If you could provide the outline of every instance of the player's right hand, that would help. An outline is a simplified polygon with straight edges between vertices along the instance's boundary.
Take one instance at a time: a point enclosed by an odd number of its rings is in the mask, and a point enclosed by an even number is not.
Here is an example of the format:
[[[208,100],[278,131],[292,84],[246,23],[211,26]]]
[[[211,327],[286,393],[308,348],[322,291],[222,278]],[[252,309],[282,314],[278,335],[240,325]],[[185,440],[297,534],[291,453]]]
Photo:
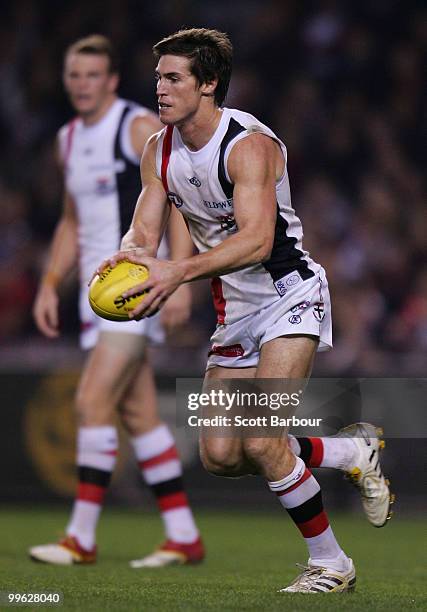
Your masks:
[[[139,256],[143,257],[147,257],[147,252],[145,248],[139,247],[135,247],[116,252],[116,253],[107,259],[103,260],[101,264],[97,268],[89,281],[88,285],[89,287],[93,280],[97,275],[100,275],[105,268],[110,267],[115,267],[118,262],[123,261],[129,261],[135,263],[139,263],[134,258]]]
[[[33,316],[38,328],[43,334],[49,338],[55,338],[59,336],[59,326],[58,305],[59,301],[56,289],[51,285],[44,283],[42,283],[38,291],[33,308]]]

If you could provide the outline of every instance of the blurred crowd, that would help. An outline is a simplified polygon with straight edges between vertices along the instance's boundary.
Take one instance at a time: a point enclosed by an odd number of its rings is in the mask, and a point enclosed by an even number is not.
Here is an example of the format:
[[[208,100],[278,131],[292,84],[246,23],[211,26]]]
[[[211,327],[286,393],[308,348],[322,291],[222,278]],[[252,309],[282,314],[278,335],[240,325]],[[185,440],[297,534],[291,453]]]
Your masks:
[[[305,246],[327,270],[333,301],[335,349],[320,361],[320,370],[329,374],[396,375],[420,375],[425,370],[427,350],[426,183],[423,167],[427,118],[424,69],[427,43],[427,10],[422,2],[325,0],[314,2],[291,0],[155,0],[72,0],[16,0],[3,10],[0,28],[0,250],[0,339],[6,343],[26,342],[37,334],[31,320],[31,305],[49,240],[61,209],[61,179],[56,169],[53,146],[56,131],[72,114],[61,85],[62,54],[67,45],[82,36],[96,31],[111,36],[121,55],[121,94],[155,109],[152,43],[183,26],[215,27],[229,33],[235,46],[234,72],[226,105],[249,111],[273,128],[286,144],[293,203],[305,226]],[[176,344],[206,343],[213,324],[206,284],[199,283],[195,292],[195,318],[190,328],[173,339]],[[69,298],[64,316],[66,334],[76,332],[75,301]]]

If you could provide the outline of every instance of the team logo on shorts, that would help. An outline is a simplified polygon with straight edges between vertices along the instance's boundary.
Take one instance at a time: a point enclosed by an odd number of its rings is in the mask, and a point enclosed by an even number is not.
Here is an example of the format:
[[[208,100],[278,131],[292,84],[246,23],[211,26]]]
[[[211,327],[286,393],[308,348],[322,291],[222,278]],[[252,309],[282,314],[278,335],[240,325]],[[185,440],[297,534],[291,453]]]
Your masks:
[[[316,320],[320,321],[321,323],[324,318],[325,314],[324,309],[324,304],[322,303],[316,303],[313,308],[313,314]]]
[[[193,178],[188,179],[190,183],[191,184],[197,187],[200,187],[201,185],[201,181],[195,176],[191,177]]]
[[[291,310],[292,313],[295,313],[299,311],[303,311],[309,307],[310,305],[310,301],[308,300],[306,300],[294,306]]]
[[[288,321],[292,324],[297,324],[301,323],[302,320],[300,315],[293,315],[289,317]]]

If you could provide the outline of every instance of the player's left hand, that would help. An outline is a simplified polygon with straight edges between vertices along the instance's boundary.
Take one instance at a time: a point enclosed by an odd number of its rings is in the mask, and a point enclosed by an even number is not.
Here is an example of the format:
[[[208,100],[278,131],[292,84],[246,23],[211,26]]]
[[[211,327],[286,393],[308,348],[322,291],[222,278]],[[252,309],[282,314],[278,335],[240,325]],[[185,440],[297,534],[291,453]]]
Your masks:
[[[135,286],[123,293],[123,297],[128,297],[140,292],[147,290],[149,291],[145,298],[134,310],[129,313],[129,318],[134,319],[139,319],[152,316],[160,309],[171,294],[179,287],[183,280],[182,275],[179,270],[177,262],[161,260],[147,256],[142,248],[143,254],[138,253],[138,248],[131,251],[122,251],[114,255],[106,264],[114,266],[117,262],[124,260],[147,267],[149,271],[149,277],[146,281]]]

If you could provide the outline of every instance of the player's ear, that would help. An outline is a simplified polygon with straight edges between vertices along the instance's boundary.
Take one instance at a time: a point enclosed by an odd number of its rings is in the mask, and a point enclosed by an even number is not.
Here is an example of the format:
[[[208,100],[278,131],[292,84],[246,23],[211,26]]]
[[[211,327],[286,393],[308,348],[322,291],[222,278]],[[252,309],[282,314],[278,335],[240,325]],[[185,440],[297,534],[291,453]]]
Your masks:
[[[209,97],[213,97],[216,88],[218,83],[218,79],[213,79],[213,80],[203,83],[200,88],[201,94],[202,96]]]
[[[120,78],[118,73],[111,73],[110,77],[109,78],[109,90],[112,94],[113,93],[117,90],[119,84]]]

